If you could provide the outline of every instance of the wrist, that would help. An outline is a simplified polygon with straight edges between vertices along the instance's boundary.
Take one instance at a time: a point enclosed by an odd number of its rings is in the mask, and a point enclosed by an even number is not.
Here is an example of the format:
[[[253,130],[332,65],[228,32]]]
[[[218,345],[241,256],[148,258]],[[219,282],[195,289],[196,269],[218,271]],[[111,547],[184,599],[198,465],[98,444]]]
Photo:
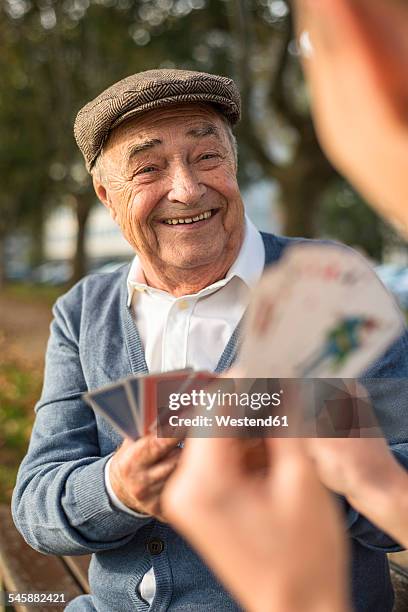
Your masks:
[[[394,538],[406,547],[408,546],[408,530],[406,526],[406,518],[408,514],[408,475],[406,471],[390,453],[386,463],[377,478],[369,479],[361,484],[352,494],[346,496],[350,504]]]
[[[351,612],[351,608],[347,583],[347,565],[345,561],[336,568],[332,566],[333,572],[323,578],[324,568],[317,574],[310,574],[305,582],[302,576],[288,575],[283,579],[274,584],[270,582],[266,588],[257,590],[257,597],[251,598],[250,603],[246,602],[246,608],[251,612],[289,612]]]
[[[280,612],[351,612],[351,607],[350,605],[343,596],[337,600],[334,595],[326,597],[328,598],[323,598],[318,602],[315,600],[308,605],[305,601],[295,604],[291,601],[286,600],[277,602],[273,597],[273,603],[266,605],[264,600],[247,609],[251,612],[275,612],[277,609]]]
[[[124,506],[123,510],[127,509],[143,516],[151,516],[145,512],[141,507],[134,503],[134,499],[129,495],[127,489],[124,485],[117,466],[115,462],[115,456],[109,461],[107,478],[108,477],[111,493],[120,505]]]
[[[389,491],[396,486],[395,480],[400,477],[400,472],[401,468],[388,447],[384,444],[379,447],[375,454],[372,453],[367,459],[355,463],[352,469],[349,470],[347,486],[344,488],[343,493],[350,503],[364,503],[374,495],[380,499],[389,495]]]
[[[380,502],[386,502],[399,488],[404,470],[395,459],[390,451],[389,451],[381,457],[381,461],[373,465],[367,464],[366,469],[360,471],[359,476],[350,488],[350,491],[345,493],[347,498],[352,504],[361,502],[372,503],[368,501],[374,497]]]

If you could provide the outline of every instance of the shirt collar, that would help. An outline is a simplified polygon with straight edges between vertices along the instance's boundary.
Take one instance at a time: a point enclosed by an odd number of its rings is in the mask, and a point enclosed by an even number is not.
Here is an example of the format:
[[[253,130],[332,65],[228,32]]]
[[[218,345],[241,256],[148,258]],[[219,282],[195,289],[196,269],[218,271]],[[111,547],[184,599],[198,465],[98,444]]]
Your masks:
[[[243,243],[236,259],[226,275],[227,281],[235,276],[240,278],[249,288],[253,288],[262,275],[265,263],[265,250],[262,238],[258,230],[248,216],[245,216],[245,231]]]
[[[244,239],[236,259],[224,278],[194,294],[198,297],[202,297],[211,293],[226,285],[232,278],[237,277],[241,279],[249,288],[253,288],[260,278],[264,269],[265,261],[265,250],[262,238],[259,232],[247,215],[245,215],[245,226]],[[135,291],[146,292],[168,299],[176,299],[166,292],[149,286],[146,282],[138,256],[136,255],[132,262],[127,279],[128,299],[127,305],[130,307],[133,295]]]

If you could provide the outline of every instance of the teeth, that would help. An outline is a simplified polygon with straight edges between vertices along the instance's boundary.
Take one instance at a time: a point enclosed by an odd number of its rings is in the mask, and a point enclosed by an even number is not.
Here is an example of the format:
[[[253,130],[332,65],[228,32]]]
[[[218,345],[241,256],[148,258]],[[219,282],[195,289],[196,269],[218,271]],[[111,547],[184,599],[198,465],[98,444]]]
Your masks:
[[[211,211],[207,211],[199,215],[192,218],[174,219],[166,219],[164,222],[167,224],[172,225],[181,224],[187,224],[199,221],[211,217],[212,213]]]

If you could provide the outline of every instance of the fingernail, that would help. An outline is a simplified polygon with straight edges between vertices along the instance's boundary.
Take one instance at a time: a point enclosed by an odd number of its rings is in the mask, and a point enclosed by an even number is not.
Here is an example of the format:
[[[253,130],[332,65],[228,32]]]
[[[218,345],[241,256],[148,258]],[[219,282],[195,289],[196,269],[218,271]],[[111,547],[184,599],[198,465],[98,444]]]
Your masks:
[[[307,30],[303,30],[299,35],[298,44],[300,54],[303,58],[308,59],[312,58],[314,54],[314,48],[311,39],[310,34]]]

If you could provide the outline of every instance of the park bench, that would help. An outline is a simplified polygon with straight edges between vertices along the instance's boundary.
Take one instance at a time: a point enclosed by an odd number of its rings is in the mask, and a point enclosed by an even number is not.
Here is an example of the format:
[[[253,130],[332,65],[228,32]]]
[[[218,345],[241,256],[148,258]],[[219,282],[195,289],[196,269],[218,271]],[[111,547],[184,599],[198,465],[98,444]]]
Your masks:
[[[81,594],[89,593],[88,572],[90,556],[71,557],[67,556],[60,557],[40,554],[27,545],[15,528],[12,519],[10,509],[6,506],[0,506],[0,576],[3,589],[7,592],[65,593],[66,602]],[[408,553],[396,553],[390,555],[391,572],[396,596],[394,612],[408,612]],[[13,605],[16,612],[62,612],[64,605],[32,606],[22,603]]]
[[[395,599],[394,612],[408,612],[408,552],[403,553],[394,553],[389,555],[390,566],[395,595]]]
[[[16,529],[12,520],[10,509],[6,506],[0,506],[0,574],[2,587],[5,592],[34,593],[64,593],[66,604],[31,605],[27,603],[17,603],[12,605],[17,612],[61,612],[70,600],[79,595],[89,593],[88,570],[90,556],[69,557],[69,556],[60,557],[38,553],[28,546]]]

